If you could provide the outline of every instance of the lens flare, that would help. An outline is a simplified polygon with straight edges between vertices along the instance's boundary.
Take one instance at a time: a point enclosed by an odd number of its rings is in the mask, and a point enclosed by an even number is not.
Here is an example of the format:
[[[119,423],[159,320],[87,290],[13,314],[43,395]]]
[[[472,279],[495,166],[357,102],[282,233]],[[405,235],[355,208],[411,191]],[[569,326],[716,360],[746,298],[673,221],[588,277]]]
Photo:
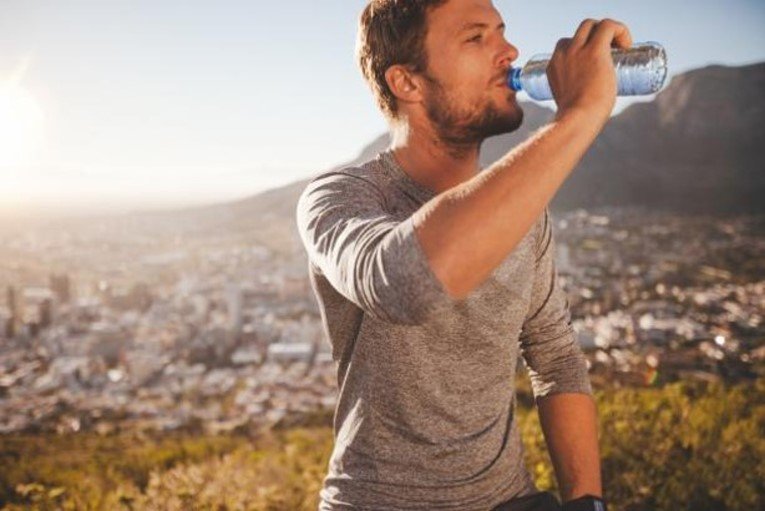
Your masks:
[[[28,164],[32,162],[42,142],[44,119],[43,111],[33,97],[28,92],[11,82],[12,83],[0,83],[0,167],[13,167]]]

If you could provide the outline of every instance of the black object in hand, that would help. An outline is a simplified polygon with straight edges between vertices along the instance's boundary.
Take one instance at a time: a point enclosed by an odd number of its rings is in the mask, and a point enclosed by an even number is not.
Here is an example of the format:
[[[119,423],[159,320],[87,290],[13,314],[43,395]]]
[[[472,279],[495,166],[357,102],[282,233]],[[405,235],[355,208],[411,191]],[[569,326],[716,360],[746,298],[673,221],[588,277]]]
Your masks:
[[[592,495],[585,495],[573,500],[565,502],[562,506],[562,511],[607,511],[607,508],[605,500],[599,497]]]

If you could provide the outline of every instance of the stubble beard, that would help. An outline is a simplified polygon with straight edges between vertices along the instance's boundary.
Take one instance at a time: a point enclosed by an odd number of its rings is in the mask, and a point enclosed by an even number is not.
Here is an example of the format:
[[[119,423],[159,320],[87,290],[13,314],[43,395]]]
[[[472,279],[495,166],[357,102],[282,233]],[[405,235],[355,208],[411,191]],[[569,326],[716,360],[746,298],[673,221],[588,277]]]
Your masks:
[[[462,108],[455,106],[454,102],[447,94],[441,83],[426,75],[426,79],[432,86],[425,100],[424,105],[427,114],[433,125],[439,140],[454,157],[458,158],[478,148],[486,138],[497,135],[511,132],[517,130],[523,122],[523,110],[516,106],[514,115],[509,115],[499,110],[493,102],[487,100],[477,108]]]

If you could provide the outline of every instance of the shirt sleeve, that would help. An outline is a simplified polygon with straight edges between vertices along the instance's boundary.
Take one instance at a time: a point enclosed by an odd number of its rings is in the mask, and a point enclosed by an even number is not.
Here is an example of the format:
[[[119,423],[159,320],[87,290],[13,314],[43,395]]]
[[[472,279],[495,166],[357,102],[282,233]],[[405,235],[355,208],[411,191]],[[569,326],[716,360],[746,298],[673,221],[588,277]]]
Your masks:
[[[520,339],[521,353],[528,368],[535,400],[542,397],[558,393],[572,392],[593,394],[588,372],[587,362],[572,326],[568,299],[565,291],[560,285],[554,258],[555,254],[555,241],[553,237],[551,216],[549,208],[545,208],[543,224],[538,241],[535,270],[535,274],[530,307],[522,328]]]
[[[386,210],[384,197],[377,185],[362,176],[341,170],[325,172],[313,178],[300,195],[296,209],[297,227],[309,260],[340,294],[373,317],[397,324],[416,325],[424,323],[448,308],[456,299],[447,294],[442,284],[432,270],[416,234],[412,215],[402,221],[394,217]]]

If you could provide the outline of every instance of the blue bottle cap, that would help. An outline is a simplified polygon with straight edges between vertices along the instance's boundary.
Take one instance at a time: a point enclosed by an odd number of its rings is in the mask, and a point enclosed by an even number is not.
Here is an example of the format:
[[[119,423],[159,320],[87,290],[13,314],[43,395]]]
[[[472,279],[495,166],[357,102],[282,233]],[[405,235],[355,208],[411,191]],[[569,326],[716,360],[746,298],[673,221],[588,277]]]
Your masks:
[[[512,90],[518,91],[522,90],[522,86],[520,78],[522,72],[522,68],[518,67],[511,67],[508,73],[507,79],[508,85]]]

